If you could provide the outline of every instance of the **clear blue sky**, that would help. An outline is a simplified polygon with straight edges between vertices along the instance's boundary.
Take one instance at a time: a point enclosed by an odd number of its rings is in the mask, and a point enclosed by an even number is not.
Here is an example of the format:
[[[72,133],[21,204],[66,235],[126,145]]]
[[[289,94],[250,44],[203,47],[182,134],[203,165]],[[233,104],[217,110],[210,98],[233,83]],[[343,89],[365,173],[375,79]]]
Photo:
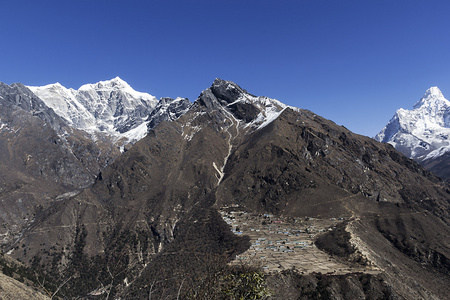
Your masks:
[[[450,1],[380,0],[196,0],[120,1],[110,0],[14,0],[1,3],[0,34],[0,81],[7,83],[21,82],[27,85],[43,85],[56,82],[75,89],[82,85],[119,76],[136,89],[160,97],[187,97],[193,102],[202,90],[208,88],[216,77],[236,82],[253,94],[269,96],[290,105],[311,110],[357,133],[372,136],[384,127],[396,110],[401,107],[410,109],[430,86],[438,86],[446,97],[450,99]]]

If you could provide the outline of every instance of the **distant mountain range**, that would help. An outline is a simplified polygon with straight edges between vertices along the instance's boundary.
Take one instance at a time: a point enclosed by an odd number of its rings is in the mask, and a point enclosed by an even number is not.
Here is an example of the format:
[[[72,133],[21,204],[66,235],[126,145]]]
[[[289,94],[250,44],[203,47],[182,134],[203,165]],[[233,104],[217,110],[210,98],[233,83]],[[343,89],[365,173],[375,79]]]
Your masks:
[[[220,299],[272,294],[271,299],[369,298],[378,299],[444,299],[450,292],[450,185],[389,145],[354,133],[310,111],[288,106],[277,100],[251,94],[234,82],[217,79],[192,103],[183,98],[155,100],[152,96],[134,91],[121,79],[115,79],[69,91],[58,84],[39,88],[28,88],[20,84],[0,85],[0,193],[2,252],[26,265],[0,262],[1,271],[17,278],[30,274],[25,281],[67,298],[99,299],[108,298],[137,299]],[[282,235],[294,223],[313,241],[317,240],[325,260],[317,263],[322,273],[300,272],[294,268],[286,269],[279,263],[271,273],[262,273],[257,264],[230,264],[237,256],[266,238],[235,234],[222,217],[224,210],[230,215],[237,214],[245,221],[253,215],[262,220],[256,226],[266,226],[268,233],[276,222],[283,225]],[[284,238],[273,242],[282,245],[272,256],[289,255],[290,251],[307,254]],[[320,232],[307,223],[311,219],[331,224]],[[334,271],[328,267],[330,261],[338,261],[347,267]],[[394,137],[395,130],[388,126],[383,135]],[[257,235],[260,228],[253,228],[252,235]],[[263,263],[265,257],[254,257]]]
[[[104,133],[119,138],[123,138],[128,142],[135,142],[146,135],[148,125],[151,121],[154,126],[160,118],[153,120],[149,116],[165,114],[169,117],[174,117],[170,114],[181,114],[180,110],[186,109],[190,104],[189,100],[180,98],[175,100],[168,98],[164,98],[165,106],[161,106],[158,100],[153,96],[149,94],[135,91],[124,81],[118,77],[108,81],[101,81],[95,84],[87,84],[82,86],[77,90],[65,88],[59,83],[38,87],[27,87],[35,94],[70,126],[91,133]],[[173,103],[170,113],[165,110],[168,102]]]
[[[374,138],[379,141],[392,144],[398,150],[407,156],[419,162],[419,163],[443,178],[450,178],[450,101],[445,98],[438,87],[431,87],[424,95],[414,106],[413,110],[399,109],[383,130]]]

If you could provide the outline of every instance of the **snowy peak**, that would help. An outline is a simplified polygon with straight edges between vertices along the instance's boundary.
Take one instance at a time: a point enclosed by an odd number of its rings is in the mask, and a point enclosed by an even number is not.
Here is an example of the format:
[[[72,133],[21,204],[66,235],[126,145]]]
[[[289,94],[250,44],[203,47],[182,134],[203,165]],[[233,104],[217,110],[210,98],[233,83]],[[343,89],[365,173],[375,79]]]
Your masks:
[[[101,81],[97,83],[93,84],[86,84],[80,87],[79,90],[86,90],[93,89],[97,90],[108,89],[127,89],[131,88],[129,84],[117,76],[117,77],[114,78],[110,80],[105,81]]]
[[[449,151],[450,151],[450,103],[443,95],[439,88],[435,87],[431,87],[415,105],[413,110],[399,109],[383,130],[375,137],[376,140],[392,144],[395,148],[407,156],[421,162],[438,157]]]
[[[82,85],[78,90],[78,93],[96,91],[94,92],[107,93],[116,92],[120,92],[134,98],[141,100],[154,102],[158,100],[153,96],[147,93],[139,92],[134,90],[128,83],[117,76],[110,80],[103,81],[99,81],[98,83]]]
[[[116,94],[120,93],[126,96],[124,99],[132,102],[136,102],[143,101],[147,102],[151,105],[155,106],[157,102],[157,98],[147,93],[139,92],[135,91],[128,83],[118,77],[110,80],[105,81],[101,81],[97,83],[93,84],[86,84],[82,86],[78,89],[77,94],[89,94],[96,93],[100,96],[107,97]],[[100,99],[100,101],[111,100],[113,99],[110,97],[106,99]]]
[[[439,88],[435,86],[428,89],[423,97],[423,98],[432,97],[444,97],[442,93]]]
[[[436,101],[443,101],[443,100],[447,101],[438,87],[432,87],[427,90],[422,98],[414,105],[414,109],[421,108],[419,107],[426,106],[434,106]]]

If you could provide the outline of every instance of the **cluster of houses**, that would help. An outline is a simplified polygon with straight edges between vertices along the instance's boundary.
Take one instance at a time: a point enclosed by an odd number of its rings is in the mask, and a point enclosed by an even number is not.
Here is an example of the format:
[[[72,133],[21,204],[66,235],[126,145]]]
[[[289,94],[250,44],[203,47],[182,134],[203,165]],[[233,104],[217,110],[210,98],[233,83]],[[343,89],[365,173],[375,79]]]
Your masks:
[[[267,240],[267,238],[259,238],[254,242],[253,242],[249,250],[256,252],[260,252],[264,250],[278,251],[287,253],[310,246],[311,246],[311,242],[304,240],[292,240],[288,238],[283,238],[275,240]]]
[[[292,218],[288,220],[274,216],[270,214],[264,214],[256,215],[241,211],[236,211],[230,208],[221,211],[222,218],[231,226],[233,232],[238,235],[246,234],[250,236],[252,243],[250,248],[245,254],[236,258],[243,260],[250,259],[249,255],[258,255],[258,252],[265,252],[270,251],[275,252],[290,253],[304,249],[309,247],[313,247],[313,238],[317,233],[322,232],[327,229],[322,227],[318,227],[315,223],[313,218]],[[260,255],[260,259],[266,259],[265,255]]]
[[[270,214],[253,214],[242,211],[237,207],[231,207],[223,208],[220,212],[224,221],[228,223],[232,231],[238,235],[247,235],[250,237],[251,245],[249,249],[236,257],[232,263],[250,263],[261,266],[268,272],[277,272],[284,269],[295,268],[303,273],[318,272],[326,273],[331,272],[338,274],[344,274],[361,270],[341,263],[335,260],[328,254],[317,248],[314,244],[315,236],[318,234],[327,230],[332,230],[336,225],[344,220],[344,218],[319,219],[313,218],[288,218],[276,217]]]

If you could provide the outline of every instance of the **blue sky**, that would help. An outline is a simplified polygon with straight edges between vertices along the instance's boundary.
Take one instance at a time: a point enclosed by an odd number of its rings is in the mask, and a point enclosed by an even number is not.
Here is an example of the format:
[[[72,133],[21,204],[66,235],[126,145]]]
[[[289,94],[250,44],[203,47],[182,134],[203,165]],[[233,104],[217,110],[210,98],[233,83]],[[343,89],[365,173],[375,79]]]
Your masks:
[[[75,89],[82,85],[119,76],[130,84],[134,89],[160,97],[187,97],[192,101],[218,77],[236,82],[251,93],[275,98],[287,104],[311,110],[357,133],[372,136],[382,129],[399,107],[410,109],[430,86],[438,86],[446,97],[450,99],[450,1],[380,0],[258,0],[160,0],[156,1],[74,0],[57,0],[28,1],[16,0],[2,2],[0,24],[0,81],[7,83],[21,82],[27,85],[43,85],[56,82]]]

